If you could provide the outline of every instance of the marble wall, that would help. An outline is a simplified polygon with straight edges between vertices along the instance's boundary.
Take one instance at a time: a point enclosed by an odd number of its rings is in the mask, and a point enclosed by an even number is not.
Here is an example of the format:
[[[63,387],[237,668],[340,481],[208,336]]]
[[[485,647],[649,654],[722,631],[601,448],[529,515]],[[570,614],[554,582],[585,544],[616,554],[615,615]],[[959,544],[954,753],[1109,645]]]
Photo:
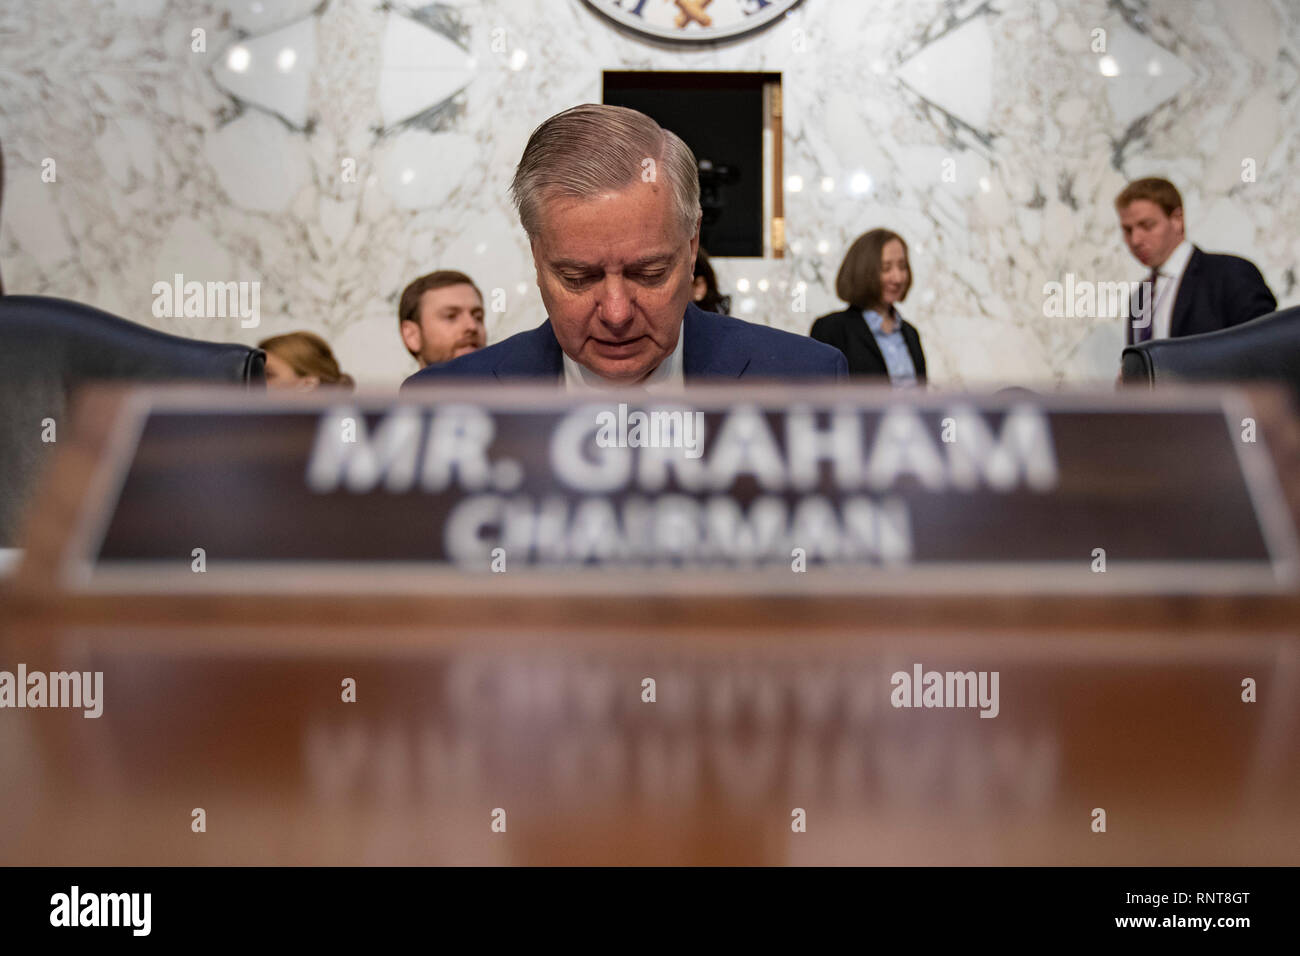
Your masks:
[[[298,327],[320,332],[360,383],[392,388],[415,367],[396,337],[396,298],[406,280],[435,267],[461,268],[503,295],[505,311],[488,315],[490,341],[533,326],[544,317],[524,239],[506,190],[527,135],[545,116],[600,96],[602,70],[763,70],[784,74],[787,257],[718,260],[719,277],[741,316],[804,333],[816,315],[839,307],[831,286],[842,254],[855,235],[878,224],[896,228],[910,241],[916,283],[903,311],[920,328],[936,386],[1111,382],[1122,340],[1120,319],[1044,316],[1044,284],[1073,276],[1091,281],[1137,280],[1144,270],[1124,250],[1111,201],[1127,178],[1165,174],[1183,189],[1191,240],[1254,259],[1282,304],[1296,304],[1300,238],[1300,3],[1294,0],[805,0],[770,28],[738,40],[693,50],[635,38],[579,0],[450,0],[422,5],[393,0],[5,0],[0,6],[0,136],[7,162],[0,256],[7,291],[69,296],[166,330],[203,338],[249,342]],[[154,317],[155,282],[187,279],[260,282],[260,326],[245,329],[239,318]],[[806,312],[793,311],[797,288],[805,289]]]

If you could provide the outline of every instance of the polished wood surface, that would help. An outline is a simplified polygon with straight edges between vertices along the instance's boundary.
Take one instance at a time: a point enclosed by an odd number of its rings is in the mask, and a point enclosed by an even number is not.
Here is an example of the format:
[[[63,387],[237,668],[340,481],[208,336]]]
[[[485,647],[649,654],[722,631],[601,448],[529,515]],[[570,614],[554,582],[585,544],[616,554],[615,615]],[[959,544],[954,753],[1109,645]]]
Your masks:
[[[73,710],[0,709],[0,864],[452,863],[1022,864],[1297,864],[1300,853],[1300,601],[1295,594],[1217,596],[705,597],[637,601],[530,597],[488,602],[412,596],[90,596],[61,593],[52,571],[95,464],[95,437],[113,406],[101,399],[52,476],[29,529],[27,565],[0,590],[0,670],[103,671],[104,715],[92,720]],[[976,708],[895,708],[893,673],[927,670],[999,673],[998,716],[983,719]],[[1255,406],[1294,514],[1300,513],[1300,441],[1283,398],[1271,394]],[[193,809],[206,810],[206,833],[191,831]],[[794,809],[806,811],[807,832],[791,831]],[[356,702],[342,700],[343,679],[356,680]],[[1106,810],[1106,832],[1093,832],[1094,809]],[[643,701],[643,679],[655,679],[655,702]],[[505,810],[506,832],[492,831],[495,810]],[[1244,680],[1254,681],[1256,701],[1242,700]]]
[[[852,631],[793,638],[789,630],[663,634],[651,628],[476,632],[438,626],[287,633],[283,628],[214,628],[198,623],[168,627],[78,627],[6,635],[1,659],[34,669],[103,671],[103,715],[31,710],[1,713],[0,858],[7,863],[415,863],[1292,864],[1300,862],[1300,750],[1300,655],[1294,635],[1211,637],[1133,632],[1085,638],[1028,633],[1001,636],[958,630],[896,637]],[[899,709],[891,705],[892,672],[925,669],[999,672],[998,714],[987,720],[975,708]],[[1241,701],[1244,678],[1257,681],[1258,702]],[[207,832],[191,832],[192,810],[206,811]],[[790,830],[795,808],[807,812],[807,832]],[[1106,810],[1106,833],[1092,832],[1094,809]],[[341,699],[344,678],[356,680],[356,702]],[[506,811],[506,832],[490,828],[497,809]],[[656,680],[654,703],[642,699],[646,677]]]

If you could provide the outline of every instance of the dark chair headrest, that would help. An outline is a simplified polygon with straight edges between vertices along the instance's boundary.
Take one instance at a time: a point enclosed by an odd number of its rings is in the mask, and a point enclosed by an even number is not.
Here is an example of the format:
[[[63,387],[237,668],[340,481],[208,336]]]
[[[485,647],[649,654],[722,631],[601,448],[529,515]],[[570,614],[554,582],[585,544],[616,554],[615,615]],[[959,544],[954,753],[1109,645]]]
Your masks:
[[[29,500],[55,446],[43,437],[46,419],[54,422],[62,435],[71,393],[80,385],[96,381],[203,382],[265,387],[265,352],[248,346],[200,341],[155,331],[86,305],[60,299],[35,296],[0,296],[0,548],[17,544],[21,523]]]
[[[1217,382],[1252,381],[1283,381],[1300,391],[1300,306],[1265,315],[1227,329],[1179,338],[1153,340],[1125,348],[1121,358],[1121,373],[1124,383],[1146,383],[1154,386],[1168,382],[1212,381]]]
[[[73,385],[92,380],[191,381],[255,384],[264,382],[265,354],[245,345],[208,342],[164,333],[128,321],[87,305],[51,297],[13,295],[0,297],[0,380],[43,378]]]

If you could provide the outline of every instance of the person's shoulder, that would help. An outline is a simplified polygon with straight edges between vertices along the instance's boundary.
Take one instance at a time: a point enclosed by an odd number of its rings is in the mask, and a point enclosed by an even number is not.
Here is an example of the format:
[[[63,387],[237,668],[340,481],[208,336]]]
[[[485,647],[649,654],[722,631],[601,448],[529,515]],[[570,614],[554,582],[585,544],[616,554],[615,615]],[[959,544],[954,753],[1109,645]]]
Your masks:
[[[442,380],[460,378],[487,377],[492,375],[497,357],[496,350],[500,350],[509,340],[477,350],[449,361],[427,366],[408,377],[403,383],[402,388],[411,386],[428,385]]]
[[[741,319],[733,316],[701,312],[701,317],[710,323],[713,333],[731,338],[750,339],[756,341],[778,341],[792,346],[809,345],[827,349],[827,346],[815,342],[802,335],[789,332],[766,325]]]
[[[845,309],[825,314],[814,320],[812,328],[834,328],[854,319],[861,321],[861,312],[851,306]]]
[[[447,379],[493,377],[501,366],[511,360],[524,360],[531,355],[544,353],[549,329],[549,321],[535,328],[518,333],[496,343],[446,362],[428,366],[413,374],[404,381],[402,387],[428,385]]]
[[[1252,261],[1244,257],[1228,253],[1208,252],[1197,247],[1193,247],[1192,257],[1200,256],[1203,263],[1210,269],[1241,274],[1248,274],[1259,275],[1259,269]]]
[[[744,349],[753,361],[770,362],[779,367],[788,367],[794,365],[834,367],[843,357],[838,349],[805,336],[733,317],[700,311],[699,320],[708,323],[711,336],[727,340],[727,348]]]
[[[815,321],[820,322],[824,320],[832,320],[841,321],[852,318],[856,318],[860,319],[862,315],[862,311],[850,305],[844,309],[828,313],[819,317]]]

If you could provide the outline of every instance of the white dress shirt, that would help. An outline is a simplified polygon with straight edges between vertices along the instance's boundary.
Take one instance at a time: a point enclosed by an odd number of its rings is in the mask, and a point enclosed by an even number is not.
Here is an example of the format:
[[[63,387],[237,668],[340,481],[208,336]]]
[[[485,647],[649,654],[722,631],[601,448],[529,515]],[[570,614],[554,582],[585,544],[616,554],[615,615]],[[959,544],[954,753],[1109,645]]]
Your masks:
[[[684,387],[684,330],[679,328],[677,342],[674,349],[647,378],[633,387],[641,388],[651,393],[669,392],[680,390]],[[567,353],[563,353],[563,384],[567,392],[584,392],[627,387],[603,378],[575,361]]]
[[[1172,314],[1182,277],[1185,272],[1194,246],[1185,238],[1170,254],[1164,263],[1158,267],[1155,289],[1152,290],[1155,306],[1152,334],[1153,339],[1170,338]]]

